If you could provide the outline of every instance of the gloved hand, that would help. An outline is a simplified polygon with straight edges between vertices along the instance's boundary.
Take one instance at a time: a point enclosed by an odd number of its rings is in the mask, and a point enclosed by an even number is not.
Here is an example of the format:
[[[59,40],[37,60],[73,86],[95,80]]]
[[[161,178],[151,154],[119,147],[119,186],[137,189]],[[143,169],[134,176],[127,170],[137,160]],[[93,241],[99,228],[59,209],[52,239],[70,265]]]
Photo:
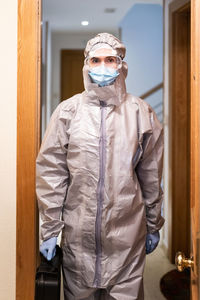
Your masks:
[[[160,240],[160,236],[159,231],[154,232],[156,233],[148,233],[146,237],[146,254],[148,254],[154,251],[158,244]]]
[[[56,251],[57,237],[52,237],[47,240],[43,241],[43,242],[40,247],[40,251],[47,260],[51,260],[55,255]]]

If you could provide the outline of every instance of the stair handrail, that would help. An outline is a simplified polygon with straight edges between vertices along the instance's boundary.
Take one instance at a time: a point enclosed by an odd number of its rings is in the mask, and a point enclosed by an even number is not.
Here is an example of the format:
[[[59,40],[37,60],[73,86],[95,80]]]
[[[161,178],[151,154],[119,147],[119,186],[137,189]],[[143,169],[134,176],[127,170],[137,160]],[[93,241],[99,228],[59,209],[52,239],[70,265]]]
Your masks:
[[[148,97],[156,92],[162,88],[163,88],[164,84],[162,83],[164,82],[160,83],[146,92],[139,97],[143,99],[144,99]]]

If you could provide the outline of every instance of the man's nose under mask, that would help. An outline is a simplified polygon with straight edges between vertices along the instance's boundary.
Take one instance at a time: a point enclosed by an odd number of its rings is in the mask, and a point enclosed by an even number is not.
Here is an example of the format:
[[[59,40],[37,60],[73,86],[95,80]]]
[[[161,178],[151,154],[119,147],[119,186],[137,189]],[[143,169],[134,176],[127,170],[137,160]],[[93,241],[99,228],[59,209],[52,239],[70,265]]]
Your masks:
[[[90,73],[88,73],[92,80],[92,82],[97,84],[101,87],[109,85],[111,85],[119,75],[119,71],[113,68],[106,67],[103,65],[100,66],[91,68],[89,72]]]

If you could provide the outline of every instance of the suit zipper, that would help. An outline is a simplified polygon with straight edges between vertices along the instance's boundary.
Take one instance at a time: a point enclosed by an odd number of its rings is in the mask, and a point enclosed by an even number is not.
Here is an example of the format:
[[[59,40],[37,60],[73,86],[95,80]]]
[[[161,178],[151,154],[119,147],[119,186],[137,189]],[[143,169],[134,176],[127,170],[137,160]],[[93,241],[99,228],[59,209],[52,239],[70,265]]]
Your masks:
[[[99,179],[97,189],[97,211],[96,215],[95,232],[96,255],[95,269],[94,284],[95,287],[100,287],[101,285],[101,258],[102,252],[101,233],[102,213],[104,197],[104,190],[105,172],[106,150],[106,138],[105,117],[105,111],[106,103],[100,100],[101,116],[100,138],[99,145],[99,155],[100,159],[99,166]]]
[[[138,141],[138,145],[135,155],[133,159],[133,169],[135,169],[143,153],[142,143],[140,135],[139,124],[139,120],[138,111],[137,113],[137,133]]]

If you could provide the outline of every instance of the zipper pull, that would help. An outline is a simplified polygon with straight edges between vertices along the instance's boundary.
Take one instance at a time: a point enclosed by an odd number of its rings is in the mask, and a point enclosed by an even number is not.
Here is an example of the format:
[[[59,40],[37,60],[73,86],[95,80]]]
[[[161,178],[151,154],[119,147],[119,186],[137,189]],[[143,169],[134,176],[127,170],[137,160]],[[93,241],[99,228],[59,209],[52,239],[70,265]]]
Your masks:
[[[100,106],[102,107],[106,107],[107,106],[105,101],[99,100],[100,102]]]

